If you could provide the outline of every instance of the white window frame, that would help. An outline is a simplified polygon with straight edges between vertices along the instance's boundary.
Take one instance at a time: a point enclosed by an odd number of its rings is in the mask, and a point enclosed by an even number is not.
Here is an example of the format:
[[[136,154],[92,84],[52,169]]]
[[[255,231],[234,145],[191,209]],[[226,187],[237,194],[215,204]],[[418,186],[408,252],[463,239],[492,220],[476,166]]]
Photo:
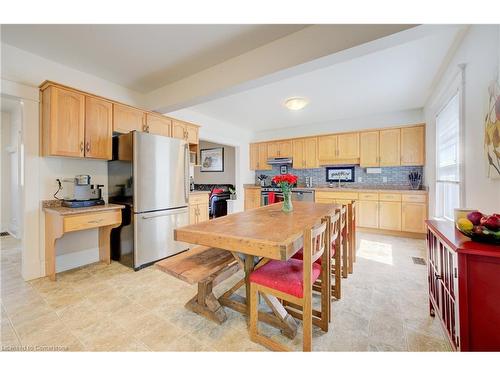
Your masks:
[[[465,175],[464,154],[465,150],[464,143],[464,124],[465,114],[464,110],[465,106],[465,65],[460,65],[460,81],[448,92],[447,99],[436,113],[435,118],[435,138],[437,142],[438,136],[437,118],[442,111],[456,95],[458,95],[459,115],[458,143],[459,151],[459,179],[457,183],[459,190],[459,207],[465,207]],[[439,160],[438,153],[438,145],[436,141],[435,150],[435,175],[436,177],[434,185],[435,193],[435,204],[434,211],[437,218],[451,221],[455,218],[450,218],[443,215],[441,208],[442,204],[438,200],[438,183],[454,183],[449,181],[442,181],[438,179]]]

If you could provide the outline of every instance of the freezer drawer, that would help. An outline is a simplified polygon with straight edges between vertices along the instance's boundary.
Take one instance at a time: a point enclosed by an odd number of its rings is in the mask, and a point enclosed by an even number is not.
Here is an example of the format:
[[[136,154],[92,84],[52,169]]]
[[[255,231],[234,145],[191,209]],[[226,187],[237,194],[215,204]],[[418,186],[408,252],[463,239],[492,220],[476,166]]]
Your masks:
[[[187,207],[183,208],[138,214],[134,214],[134,268],[137,269],[163,258],[167,257],[188,249],[189,245],[185,243],[174,240],[174,229],[189,224],[189,212]]]

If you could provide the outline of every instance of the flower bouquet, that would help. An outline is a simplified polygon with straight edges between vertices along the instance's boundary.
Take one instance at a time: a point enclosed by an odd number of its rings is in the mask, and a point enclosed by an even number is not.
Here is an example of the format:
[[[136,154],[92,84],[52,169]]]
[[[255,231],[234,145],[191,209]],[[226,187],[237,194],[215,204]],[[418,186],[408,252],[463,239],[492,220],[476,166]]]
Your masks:
[[[272,182],[279,186],[283,193],[283,201],[282,210],[285,212],[291,212],[293,209],[291,198],[291,190],[293,186],[297,183],[298,177],[292,174],[284,174],[282,175],[277,175],[273,177]]]

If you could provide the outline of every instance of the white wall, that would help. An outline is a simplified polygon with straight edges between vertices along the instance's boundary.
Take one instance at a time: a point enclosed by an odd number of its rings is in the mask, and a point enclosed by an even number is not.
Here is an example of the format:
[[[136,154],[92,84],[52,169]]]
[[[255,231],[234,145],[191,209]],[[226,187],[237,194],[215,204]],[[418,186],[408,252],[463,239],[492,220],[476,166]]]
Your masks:
[[[243,210],[244,194],[243,184],[254,184],[254,172],[249,169],[249,143],[254,137],[251,131],[242,129],[230,124],[223,122],[190,109],[184,109],[166,114],[167,115],[201,125],[199,138],[209,141],[235,147],[235,184],[237,192],[237,201],[235,209],[237,211]]]
[[[1,152],[1,219],[1,226],[0,231],[3,232],[8,231],[10,219],[10,187],[10,154],[7,149],[10,145],[11,129],[11,117],[9,112],[2,111],[1,114],[1,136],[0,134],[1,144],[0,148]]]
[[[118,85],[70,68],[2,43],[2,68],[1,72],[2,84],[2,93],[19,97],[24,100],[23,126],[23,140],[25,156],[25,186],[23,195],[24,215],[24,228],[23,245],[25,253],[23,257],[23,278],[28,279],[44,276],[44,220],[41,209],[41,200],[52,199],[56,188],[55,179],[69,177],[82,173],[91,175],[95,183],[107,185],[107,166],[105,161],[64,158],[39,157],[39,146],[38,85],[45,80],[51,80],[128,104],[141,107],[143,103],[142,95]],[[97,229],[88,231],[71,233],[58,240],[57,249],[56,268],[58,272],[98,260]],[[107,199],[107,190],[103,196]]]
[[[485,213],[500,212],[500,179],[493,180],[486,177],[485,156],[483,146],[484,119],[488,101],[488,87],[491,81],[496,78],[499,73],[500,38],[500,27],[496,25],[477,25],[470,28],[440,79],[425,107],[424,112],[427,125],[427,139],[425,179],[429,184],[430,190],[430,216],[435,213],[435,141],[435,116],[450,94],[451,87],[456,80],[460,70],[458,64],[466,64],[465,73],[464,143],[465,151],[464,159],[465,179],[465,207],[479,209]]]
[[[200,150],[204,149],[217,148],[222,147],[224,150],[224,168],[223,172],[201,172],[200,167],[194,167],[194,180],[195,184],[235,184],[235,147],[201,140],[199,146]]]
[[[309,124],[298,127],[292,127],[256,132],[255,137],[255,141],[305,136],[321,134],[357,130],[393,126],[414,124],[424,122],[423,110],[419,109],[413,109],[409,110],[388,113],[376,114],[366,117],[362,117],[347,119],[335,120],[327,123]]]

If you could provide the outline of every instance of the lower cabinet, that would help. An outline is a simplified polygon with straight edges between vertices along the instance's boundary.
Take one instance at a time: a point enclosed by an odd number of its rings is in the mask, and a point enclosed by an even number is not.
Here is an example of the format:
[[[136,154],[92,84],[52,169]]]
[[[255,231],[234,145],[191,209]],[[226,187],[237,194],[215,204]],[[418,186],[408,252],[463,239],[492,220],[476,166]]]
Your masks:
[[[424,203],[416,203],[402,202],[402,230],[407,232],[424,233],[426,229],[425,226],[425,221],[427,217],[427,205]]]
[[[260,207],[261,203],[261,194],[260,189],[256,188],[246,188],[245,190],[245,194],[244,209],[246,210],[255,208]]]
[[[379,201],[368,200],[358,200],[358,214],[357,223],[359,227],[374,228],[376,229],[379,228],[378,202]]]
[[[379,210],[378,214],[379,218],[379,228],[381,229],[401,231],[401,202],[379,202]]]
[[[200,194],[191,194],[189,197],[189,220],[190,224],[194,224],[209,220],[209,194],[202,193]]]

